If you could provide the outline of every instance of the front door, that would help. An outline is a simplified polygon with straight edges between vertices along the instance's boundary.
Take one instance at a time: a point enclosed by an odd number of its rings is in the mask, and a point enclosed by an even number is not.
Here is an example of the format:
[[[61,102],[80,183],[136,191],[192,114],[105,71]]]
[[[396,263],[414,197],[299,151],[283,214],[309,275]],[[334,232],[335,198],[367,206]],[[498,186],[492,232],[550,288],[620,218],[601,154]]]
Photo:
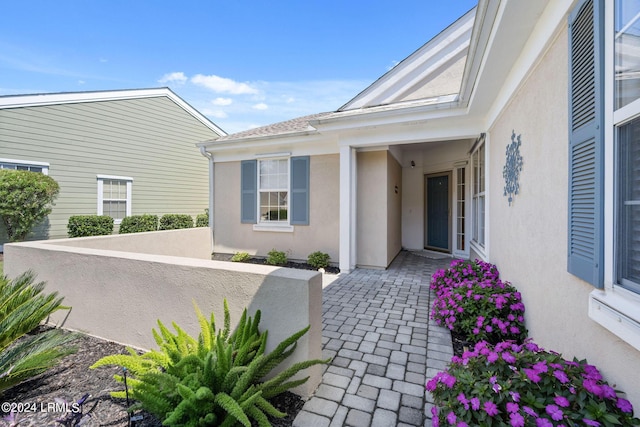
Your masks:
[[[450,192],[449,187],[450,177],[450,173],[441,174],[427,175],[425,185],[425,214],[425,248],[447,252],[451,252],[450,241]]]

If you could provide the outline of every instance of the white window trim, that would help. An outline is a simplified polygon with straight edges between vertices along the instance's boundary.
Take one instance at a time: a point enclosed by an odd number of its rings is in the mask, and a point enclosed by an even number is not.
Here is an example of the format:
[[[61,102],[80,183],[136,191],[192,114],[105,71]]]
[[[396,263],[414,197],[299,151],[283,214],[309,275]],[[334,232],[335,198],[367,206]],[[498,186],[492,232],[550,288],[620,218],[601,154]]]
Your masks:
[[[26,160],[10,159],[4,158],[0,158],[0,163],[4,163],[8,164],[28,166],[34,166],[42,168],[42,173],[47,176],[50,166],[49,162],[43,162]]]
[[[127,194],[125,212],[125,216],[131,216],[131,204],[132,198],[131,194],[133,178],[124,176],[107,175],[97,174],[97,215],[103,215],[103,202],[104,180],[115,180],[126,181],[126,188]],[[121,223],[121,219],[114,219],[114,224],[118,225]]]
[[[616,205],[615,167],[616,157],[616,127],[621,125],[633,118],[640,117],[640,100],[635,101],[621,108],[614,112],[614,44],[613,40],[614,28],[614,2],[605,3],[605,23],[604,110],[604,172],[604,285],[604,289],[594,289],[589,296],[588,314],[591,319],[607,329],[635,348],[640,350],[640,295],[617,285],[615,257],[616,247],[616,231],[615,227]]]
[[[253,225],[253,230],[256,231],[279,232],[293,232],[295,227],[290,224],[291,202],[291,182],[291,162],[289,153],[274,153],[272,154],[256,155],[257,161],[257,171],[256,175],[257,183],[256,185],[257,201],[256,207],[257,211],[257,223]],[[260,162],[269,160],[287,160],[287,222],[263,221],[261,218],[261,209],[260,202],[261,198],[260,175]]]
[[[489,161],[488,161],[490,149],[490,135],[486,133],[483,143],[475,147],[469,158],[470,180],[469,179],[470,208],[469,221],[470,219],[469,246],[472,250],[485,261],[488,261],[489,249],[489,238],[490,234],[488,218],[489,218],[489,207],[490,181],[489,183],[490,172]],[[483,193],[485,202],[484,209],[484,244],[482,245],[474,238],[476,214],[474,210],[475,175],[473,161],[473,156],[477,153],[481,146],[484,146],[484,168],[485,184]]]

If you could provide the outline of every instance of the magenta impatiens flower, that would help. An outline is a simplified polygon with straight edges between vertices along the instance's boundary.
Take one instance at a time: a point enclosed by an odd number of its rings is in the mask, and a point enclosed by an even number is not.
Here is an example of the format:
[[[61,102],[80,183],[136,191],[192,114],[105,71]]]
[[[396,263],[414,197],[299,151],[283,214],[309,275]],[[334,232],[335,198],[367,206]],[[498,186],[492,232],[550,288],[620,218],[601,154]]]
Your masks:
[[[548,405],[547,405],[545,409],[547,414],[549,414],[553,420],[558,421],[562,420],[564,415],[562,411],[558,406],[552,404]]]
[[[490,401],[486,401],[483,407],[483,408],[488,415],[491,416],[497,415],[499,411],[495,403]]]
[[[510,425],[513,427],[523,427],[525,426],[525,422],[524,417],[520,414],[516,412],[510,414]]]
[[[480,402],[479,398],[475,397],[473,397],[470,401],[472,409],[477,411],[478,410],[480,409]]]
[[[534,383],[538,383],[541,379],[539,373],[533,369],[525,368],[523,370],[528,379]]]
[[[457,419],[457,418],[454,412],[452,410],[447,416],[446,418],[449,424],[453,425],[456,423]]]
[[[601,426],[601,423],[597,421],[586,418],[583,418],[582,420],[584,424],[588,426],[597,427]]]
[[[633,407],[631,403],[627,400],[622,398],[618,398],[616,404],[617,407],[621,410],[626,413],[632,413],[633,411]]]
[[[517,403],[509,402],[506,404],[506,408],[508,413],[514,413],[519,411],[519,406]]]
[[[563,396],[556,396],[554,399],[554,401],[557,405],[561,407],[565,407],[565,408],[570,406],[570,401],[569,403],[568,399]]]
[[[523,411],[530,416],[536,418],[538,418],[538,415],[536,411],[531,408],[527,406],[523,406]]]
[[[564,371],[560,370],[554,370],[553,373],[554,377],[558,379],[562,384],[565,384],[569,382],[569,379],[567,375]]]
[[[539,427],[553,427],[553,426],[552,422],[545,418],[540,418],[536,419],[536,426]]]

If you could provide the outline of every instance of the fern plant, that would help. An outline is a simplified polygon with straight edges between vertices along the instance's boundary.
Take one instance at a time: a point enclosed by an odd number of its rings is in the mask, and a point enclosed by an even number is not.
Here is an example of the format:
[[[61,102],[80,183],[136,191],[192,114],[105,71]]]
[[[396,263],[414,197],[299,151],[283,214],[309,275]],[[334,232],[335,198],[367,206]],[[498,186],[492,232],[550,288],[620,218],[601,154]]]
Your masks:
[[[231,333],[229,311],[226,299],[224,305],[224,327],[216,331],[215,319],[213,313],[208,320],[194,304],[201,330],[196,340],[173,322],[174,333],[158,320],[159,331],[153,330],[154,339],[160,348],[140,355],[131,348],[128,355],[111,355],[98,360],[91,368],[109,365],[117,365],[126,368],[131,374],[127,383],[130,388],[130,396],[139,402],[130,409],[142,408],[158,417],[167,426],[228,426],[241,425],[250,427],[252,418],[261,426],[270,426],[269,417],[286,417],[267,400],[283,392],[306,382],[308,378],[290,379],[298,372],[311,366],[329,361],[315,359],[294,364],[269,380],[261,380],[294,352],[299,339],[308,331],[309,327],[302,329],[280,343],[272,353],[265,354],[267,331],[261,333],[258,328],[261,312],[257,312],[255,318],[248,317],[246,308],[235,331]],[[125,391],[111,393],[115,397],[125,397]],[[116,374],[115,379],[122,382],[124,378]]]
[[[61,305],[63,298],[58,296],[56,292],[49,294],[43,294],[44,282],[34,283],[35,276],[34,272],[27,272],[10,281],[6,276],[0,276],[0,395],[5,390],[52,367],[62,357],[75,351],[69,344],[76,336],[58,329],[54,329],[41,333],[24,336],[34,329],[51,314],[59,309],[66,308]]]

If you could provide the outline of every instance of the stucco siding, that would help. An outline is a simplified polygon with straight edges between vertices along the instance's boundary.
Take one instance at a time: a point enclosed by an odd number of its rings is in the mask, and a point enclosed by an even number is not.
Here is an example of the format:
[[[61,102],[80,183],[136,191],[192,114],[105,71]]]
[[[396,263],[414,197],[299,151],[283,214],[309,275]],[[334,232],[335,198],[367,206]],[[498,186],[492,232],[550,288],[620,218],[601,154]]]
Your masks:
[[[358,266],[383,268],[387,266],[387,216],[388,212],[387,199],[387,152],[383,151],[357,152],[357,219],[356,223],[357,255],[356,262]]]
[[[216,137],[215,133],[167,97],[141,99],[106,101],[16,108],[0,110],[0,157],[50,163],[49,175],[60,184],[60,193],[49,221],[48,238],[66,237],[67,218],[72,215],[97,213],[97,174],[133,177],[132,196],[132,214],[144,214],[185,213],[193,215],[203,212],[208,205],[208,163],[193,144]],[[35,239],[46,237],[41,231],[30,238]]]
[[[266,256],[271,249],[287,252],[290,259],[306,260],[309,254],[316,251],[321,251],[329,254],[332,262],[338,262],[339,232],[339,155],[319,155],[310,157],[310,214],[309,225],[296,225],[293,232],[256,231],[252,224],[241,224],[240,219],[240,162],[224,162],[215,164],[214,235],[214,252],[225,253],[247,252],[253,255]]]
[[[640,373],[637,368],[640,364],[640,353],[588,318],[588,295],[594,288],[567,272],[567,222],[568,116],[567,32],[565,27],[560,33],[489,130],[490,208],[490,261],[497,264],[503,278],[512,282],[522,293],[527,310],[526,319],[531,337],[545,348],[559,351],[567,358],[584,358],[601,369],[608,381],[626,392],[629,399],[636,404],[640,404]],[[520,152],[523,159],[523,168],[520,177],[520,191],[510,207],[503,193],[504,181],[501,173],[505,163],[505,148],[511,141],[512,131],[521,136]]]

